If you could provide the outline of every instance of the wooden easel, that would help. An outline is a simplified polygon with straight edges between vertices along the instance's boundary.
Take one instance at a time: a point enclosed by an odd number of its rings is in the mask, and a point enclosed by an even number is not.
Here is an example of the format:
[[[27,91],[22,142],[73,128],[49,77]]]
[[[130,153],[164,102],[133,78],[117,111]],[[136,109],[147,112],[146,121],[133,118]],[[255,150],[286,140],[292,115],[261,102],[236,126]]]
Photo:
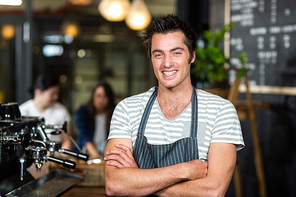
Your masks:
[[[245,80],[246,90],[246,100],[242,101],[238,101],[239,88],[241,79],[237,78],[234,82],[229,91],[228,100],[232,102],[236,109],[240,120],[249,120],[251,126],[252,142],[253,140],[254,157],[256,172],[260,197],[265,197],[267,196],[262,159],[260,146],[257,128],[256,121],[256,116],[255,109],[264,109],[269,108],[269,104],[264,102],[256,101],[252,100],[252,98],[249,87],[249,80],[246,76]],[[237,197],[242,197],[242,191],[241,176],[238,161],[234,171],[234,178],[235,192]]]

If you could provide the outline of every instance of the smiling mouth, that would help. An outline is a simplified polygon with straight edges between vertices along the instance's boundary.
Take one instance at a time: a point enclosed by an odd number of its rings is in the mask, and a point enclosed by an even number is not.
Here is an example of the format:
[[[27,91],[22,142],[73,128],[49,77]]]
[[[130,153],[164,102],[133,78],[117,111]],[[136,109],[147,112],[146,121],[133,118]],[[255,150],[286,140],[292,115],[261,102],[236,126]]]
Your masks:
[[[170,76],[176,73],[178,71],[171,71],[169,72],[163,71],[163,74],[166,76]]]

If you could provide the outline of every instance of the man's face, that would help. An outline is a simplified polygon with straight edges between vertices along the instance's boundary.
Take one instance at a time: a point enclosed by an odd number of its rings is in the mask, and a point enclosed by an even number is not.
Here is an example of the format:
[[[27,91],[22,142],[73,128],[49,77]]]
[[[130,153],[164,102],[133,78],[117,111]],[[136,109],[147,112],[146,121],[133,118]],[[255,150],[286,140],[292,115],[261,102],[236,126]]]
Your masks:
[[[153,35],[151,45],[151,60],[155,75],[158,80],[159,85],[169,89],[180,86],[181,87],[185,84],[191,84],[190,77],[190,64],[194,62],[195,58],[195,54],[193,54],[193,59],[188,59],[190,58],[189,51],[187,47],[184,43],[184,34],[181,32],[175,32],[171,33],[163,34],[158,33]]]
[[[58,99],[59,89],[60,91],[59,86],[53,86],[44,91],[40,93],[40,97],[43,104],[43,106],[48,107],[49,107],[56,103]]]

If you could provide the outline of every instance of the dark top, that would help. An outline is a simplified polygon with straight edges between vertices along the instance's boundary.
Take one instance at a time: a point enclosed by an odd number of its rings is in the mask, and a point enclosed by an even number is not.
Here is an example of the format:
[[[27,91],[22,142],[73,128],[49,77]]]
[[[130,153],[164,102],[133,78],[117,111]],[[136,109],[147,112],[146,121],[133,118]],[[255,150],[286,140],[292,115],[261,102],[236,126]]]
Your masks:
[[[76,124],[78,128],[78,139],[77,143],[80,148],[84,147],[87,142],[90,141],[92,142],[93,140],[95,129],[93,124],[92,123],[92,118],[90,114],[89,109],[87,105],[83,105],[76,113],[75,116]]]

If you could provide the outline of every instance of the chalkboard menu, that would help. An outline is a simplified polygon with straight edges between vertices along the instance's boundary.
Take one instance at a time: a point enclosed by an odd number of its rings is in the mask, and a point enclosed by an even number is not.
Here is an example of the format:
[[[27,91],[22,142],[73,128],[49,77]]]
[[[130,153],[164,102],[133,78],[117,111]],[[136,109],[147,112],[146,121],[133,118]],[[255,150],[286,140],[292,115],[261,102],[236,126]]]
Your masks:
[[[231,6],[230,4],[231,13],[230,20],[236,24],[231,31],[230,40],[230,55],[238,57],[242,50],[248,52],[249,62],[248,66],[250,69],[250,85],[284,86],[296,86],[296,0],[231,0]]]

